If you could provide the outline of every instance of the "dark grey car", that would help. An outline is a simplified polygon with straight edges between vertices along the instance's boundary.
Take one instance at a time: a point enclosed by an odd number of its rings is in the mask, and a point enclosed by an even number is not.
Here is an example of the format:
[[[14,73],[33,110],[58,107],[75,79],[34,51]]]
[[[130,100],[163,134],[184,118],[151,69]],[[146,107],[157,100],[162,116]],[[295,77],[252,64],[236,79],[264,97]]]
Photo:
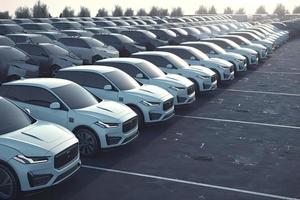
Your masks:
[[[30,56],[25,53],[24,52],[13,47],[5,46],[0,46],[0,82],[5,82],[19,79],[22,77],[29,78],[34,77],[38,77],[39,73],[39,66],[34,63]]]
[[[82,60],[72,53],[54,44],[44,43],[40,43],[42,44],[21,44],[17,45],[18,48],[24,51],[30,55],[34,62],[36,62],[40,67],[39,75],[43,77],[54,77],[57,72],[60,69],[76,65],[80,65],[84,62]]]
[[[16,24],[0,24],[0,35],[12,34],[17,33],[23,33],[24,31],[24,29],[20,26]]]
[[[5,36],[0,35],[0,46],[9,46],[14,47],[15,46],[15,42],[13,41],[9,38]]]

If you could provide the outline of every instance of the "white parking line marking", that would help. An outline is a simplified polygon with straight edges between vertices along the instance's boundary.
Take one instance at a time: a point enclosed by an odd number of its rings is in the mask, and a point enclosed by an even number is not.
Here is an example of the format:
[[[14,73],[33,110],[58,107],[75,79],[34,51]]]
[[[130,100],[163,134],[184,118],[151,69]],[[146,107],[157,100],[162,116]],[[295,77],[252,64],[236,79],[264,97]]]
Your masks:
[[[240,189],[215,185],[190,181],[183,180],[179,179],[170,178],[158,176],[146,174],[132,172],[120,170],[106,168],[91,166],[86,165],[82,165],[83,168],[91,169],[101,171],[123,174],[141,177],[166,181],[171,182],[192,185],[203,187],[216,189],[221,190],[234,192],[247,194],[251,195],[258,196],[266,197],[275,199],[292,200],[300,200],[300,199],[289,197],[264,193],[251,191]]]
[[[244,124],[257,125],[262,126],[275,127],[282,128],[295,129],[300,130],[300,127],[294,126],[285,125],[273,124],[266,123],[252,122],[247,121],[231,120],[227,119],[213,118],[197,116],[179,115],[174,115],[177,117],[187,118],[194,119],[206,120],[213,121],[225,122],[236,123]]]
[[[289,96],[300,97],[300,94],[287,93],[275,92],[270,92],[260,91],[250,90],[246,90],[230,89],[226,89],[218,88],[220,89],[216,89],[219,90],[233,92],[238,92],[249,93],[264,94],[276,95]]]
[[[249,72],[260,73],[273,74],[277,74],[292,75],[300,75],[300,72],[278,72],[264,71],[251,71]]]

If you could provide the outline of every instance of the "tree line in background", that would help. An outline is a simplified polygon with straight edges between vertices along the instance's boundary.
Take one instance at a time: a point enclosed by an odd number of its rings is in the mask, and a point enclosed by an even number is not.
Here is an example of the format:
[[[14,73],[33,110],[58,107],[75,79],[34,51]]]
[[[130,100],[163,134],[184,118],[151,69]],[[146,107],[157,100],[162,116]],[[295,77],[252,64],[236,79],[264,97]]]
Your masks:
[[[112,16],[135,16],[133,15],[142,16],[174,16],[172,17],[179,16],[183,16],[183,11],[181,7],[173,8],[170,12],[168,9],[162,8],[155,6],[152,7],[148,13],[145,9],[140,9],[136,12],[131,8],[126,8],[125,10],[120,6],[116,5],[114,9],[111,13]],[[35,4],[32,8],[24,7],[20,7],[15,10],[15,18],[43,18],[52,17],[50,13],[47,5],[39,0]],[[59,17],[90,17],[91,15],[90,10],[87,8],[82,6],[77,14],[75,12],[73,8],[66,6],[62,11]],[[218,14],[217,10],[215,6],[207,7],[201,4],[197,10],[196,10],[195,14]],[[278,4],[272,14],[276,14],[280,17],[282,17],[289,13],[289,10],[285,8],[284,4]],[[235,11],[231,7],[226,7],[223,12],[225,14],[244,14],[246,13],[244,8],[240,8]],[[104,8],[100,8],[97,13],[96,17],[104,17],[109,16],[109,11]],[[264,6],[259,6],[255,13],[258,14],[268,14]],[[0,18],[11,18],[8,11],[0,12]],[[293,11],[293,14],[300,14],[300,6],[296,6]]]

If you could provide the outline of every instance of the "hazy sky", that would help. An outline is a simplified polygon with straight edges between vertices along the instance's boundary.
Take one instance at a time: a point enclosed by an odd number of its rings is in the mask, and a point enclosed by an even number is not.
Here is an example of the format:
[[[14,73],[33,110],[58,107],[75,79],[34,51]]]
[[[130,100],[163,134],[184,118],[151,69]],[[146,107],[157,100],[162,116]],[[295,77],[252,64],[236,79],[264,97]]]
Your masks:
[[[245,8],[247,13],[254,13],[256,9],[259,5],[264,5],[268,12],[272,12],[278,3],[283,3],[291,12],[296,5],[300,5],[300,0],[206,0],[208,1],[202,0],[60,0],[42,0],[42,2],[47,3],[49,9],[52,16],[58,16],[62,9],[66,6],[70,6],[74,9],[76,13],[79,11],[80,6],[86,6],[91,10],[91,14],[94,16],[99,8],[103,7],[107,9],[108,11],[112,11],[115,5],[119,5],[125,8],[130,7],[136,10],[140,8],[144,8],[148,11],[153,5],[165,8],[171,9],[178,6],[182,7],[185,14],[193,14],[200,4],[204,4],[208,7],[212,5],[216,7],[218,12],[223,13],[223,11],[226,6],[230,6],[235,10],[241,7]],[[12,15],[17,7],[22,6],[32,7],[37,0],[0,0],[0,11],[4,11],[8,10],[10,13]]]

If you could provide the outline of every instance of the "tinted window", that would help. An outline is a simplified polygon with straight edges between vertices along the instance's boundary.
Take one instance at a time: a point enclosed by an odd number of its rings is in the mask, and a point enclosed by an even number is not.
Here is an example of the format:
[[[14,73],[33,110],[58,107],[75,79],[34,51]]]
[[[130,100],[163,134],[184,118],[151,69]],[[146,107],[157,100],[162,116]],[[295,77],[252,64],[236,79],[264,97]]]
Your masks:
[[[18,130],[28,126],[36,121],[34,120],[23,111],[16,106],[10,102],[0,97],[0,113],[5,114],[5,117],[1,117],[0,122],[0,135]]]
[[[57,55],[69,55],[69,52],[66,50],[56,45],[45,45],[44,47],[50,54]]]
[[[93,38],[85,38],[84,41],[91,47],[100,47],[105,46],[103,43]]]
[[[111,66],[119,69],[125,72],[132,77],[137,77],[135,76],[139,73],[142,73],[144,75],[139,69],[132,65],[131,64],[123,63],[108,62],[108,63],[103,62],[102,64],[102,62],[99,64]]]
[[[156,78],[165,76],[165,74],[156,66],[149,62],[145,61],[146,62],[142,62],[138,63],[139,68],[150,78]]]
[[[72,83],[69,84],[61,87],[53,88],[52,87],[52,91],[57,95],[72,109],[79,109],[92,106],[97,104],[99,103],[97,99],[95,97],[82,87],[76,84]]]
[[[5,95],[7,97],[13,100],[21,102],[38,106],[49,107],[51,103],[55,102],[59,102],[57,98],[47,90],[41,88],[29,86],[7,86],[7,91]]]
[[[30,55],[35,56],[47,55],[47,53],[41,48],[37,46],[29,45],[20,45],[17,47],[25,51]]]
[[[121,90],[129,90],[137,88],[141,87],[140,86],[134,79],[124,72],[118,70],[110,72],[106,73],[105,72],[105,76]]]
[[[170,55],[166,57],[169,61],[170,62],[171,62],[173,66],[179,69],[181,69],[188,68],[189,66],[189,64],[179,57],[175,55]]]
[[[10,36],[11,39],[16,43],[26,43],[26,37],[20,36]]]
[[[30,38],[31,41],[36,44],[41,43],[53,43],[53,41],[47,37],[42,35],[38,36],[35,36]]]
[[[5,49],[0,49],[0,55],[1,59],[9,60],[24,61],[28,60],[29,58],[30,57],[23,52],[17,49],[13,48],[3,48]]]
[[[139,58],[146,60],[159,67],[165,67],[169,64],[172,64],[169,61],[164,58],[160,56],[146,55],[136,55],[138,56],[133,56]]]

